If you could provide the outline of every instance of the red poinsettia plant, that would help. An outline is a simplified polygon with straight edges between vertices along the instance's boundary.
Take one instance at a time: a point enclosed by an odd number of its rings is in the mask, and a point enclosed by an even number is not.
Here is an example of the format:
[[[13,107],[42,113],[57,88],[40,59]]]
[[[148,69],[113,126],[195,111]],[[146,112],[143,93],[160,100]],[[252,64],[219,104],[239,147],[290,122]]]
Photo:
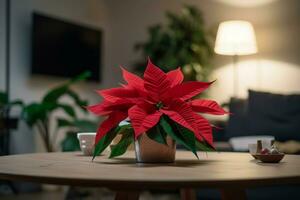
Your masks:
[[[110,157],[122,155],[133,141],[138,139],[142,134],[146,134],[152,139],[160,143],[166,144],[166,137],[169,136],[177,142],[192,152],[197,156],[197,150],[209,150],[213,149],[213,143],[212,126],[209,121],[197,113],[204,113],[216,115],[228,114],[215,101],[203,99],[192,99],[208,88],[214,82],[201,82],[195,81],[187,82],[183,82],[184,78],[180,68],[166,73],[156,66],[148,58],[148,62],[143,79],[136,75],[129,72],[122,67],[123,77],[127,83],[120,86],[122,87],[101,90],[97,91],[104,99],[101,103],[87,107],[88,110],[97,115],[108,117],[100,125],[96,134],[94,157],[99,154],[110,144],[117,134],[123,134],[118,144],[112,146]],[[120,126],[120,122],[126,120],[130,123]]]

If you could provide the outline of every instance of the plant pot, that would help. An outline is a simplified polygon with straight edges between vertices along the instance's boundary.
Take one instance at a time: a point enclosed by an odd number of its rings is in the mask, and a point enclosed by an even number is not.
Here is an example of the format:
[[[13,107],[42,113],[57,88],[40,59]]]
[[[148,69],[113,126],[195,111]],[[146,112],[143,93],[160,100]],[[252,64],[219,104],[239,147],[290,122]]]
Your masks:
[[[175,141],[167,135],[166,142],[167,140],[167,145],[159,143],[151,139],[146,135],[148,134],[143,134],[135,141],[135,145],[136,161],[139,163],[171,163],[175,161],[176,145]]]

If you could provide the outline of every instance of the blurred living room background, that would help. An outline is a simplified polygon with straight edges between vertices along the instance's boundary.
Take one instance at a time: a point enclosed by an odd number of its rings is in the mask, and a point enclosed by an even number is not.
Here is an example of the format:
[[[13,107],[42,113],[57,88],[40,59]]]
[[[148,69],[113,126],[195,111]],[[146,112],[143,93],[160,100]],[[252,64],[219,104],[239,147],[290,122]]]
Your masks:
[[[95,132],[98,122],[102,120],[85,112],[82,106],[99,102],[100,98],[95,91],[99,89],[119,86],[121,80],[120,65],[133,72],[141,73],[149,56],[158,66],[163,66],[165,71],[181,66],[187,80],[210,81],[216,80],[210,89],[201,98],[213,98],[234,114],[227,117],[215,117],[210,120],[223,129],[214,132],[218,150],[233,151],[247,151],[242,144],[245,140],[245,136],[267,136],[274,137],[282,151],[289,153],[300,154],[300,130],[298,126],[300,119],[300,42],[298,38],[300,33],[300,1],[296,0],[130,0],[123,1],[116,0],[0,0],[0,145],[1,155],[49,151],[66,151],[79,150],[76,134],[79,131]],[[0,191],[7,193],[35,191],[37,187],[26,184],[9,184]]]

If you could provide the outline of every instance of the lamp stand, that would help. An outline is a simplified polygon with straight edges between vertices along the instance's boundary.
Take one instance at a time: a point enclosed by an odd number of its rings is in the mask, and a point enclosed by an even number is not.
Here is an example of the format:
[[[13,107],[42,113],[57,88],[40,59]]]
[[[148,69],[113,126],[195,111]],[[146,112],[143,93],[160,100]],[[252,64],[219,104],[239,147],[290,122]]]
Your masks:
[[[238,68],[238,55],[234,55],[232,56],[233,60],[233,97],[237,98],[238,96],[239,89],[238,84],[239,80],[238,73],[239,73]]]

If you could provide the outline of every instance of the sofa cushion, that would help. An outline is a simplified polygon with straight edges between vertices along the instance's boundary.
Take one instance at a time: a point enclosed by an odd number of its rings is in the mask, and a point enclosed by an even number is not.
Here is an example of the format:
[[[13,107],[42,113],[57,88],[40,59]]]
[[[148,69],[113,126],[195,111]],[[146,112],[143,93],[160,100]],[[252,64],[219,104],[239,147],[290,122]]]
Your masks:
[[[271,135],[275,136],[276,140],[283,141],[293,139],[300,140],[300,94],[288,95],[274,94],[265,92],[261,92],[249,90],[247,122],[247,131],[252,134],[259,135]]]
[[[245,99],[231,98],[229,104],[229,111],[232,113],[229,117],[228,123],[225,130],[225,135],[226,139],[229,139],[233,137],[241,136],[245,136],[249,135],[249,133],[247,127],[248,101]]]

